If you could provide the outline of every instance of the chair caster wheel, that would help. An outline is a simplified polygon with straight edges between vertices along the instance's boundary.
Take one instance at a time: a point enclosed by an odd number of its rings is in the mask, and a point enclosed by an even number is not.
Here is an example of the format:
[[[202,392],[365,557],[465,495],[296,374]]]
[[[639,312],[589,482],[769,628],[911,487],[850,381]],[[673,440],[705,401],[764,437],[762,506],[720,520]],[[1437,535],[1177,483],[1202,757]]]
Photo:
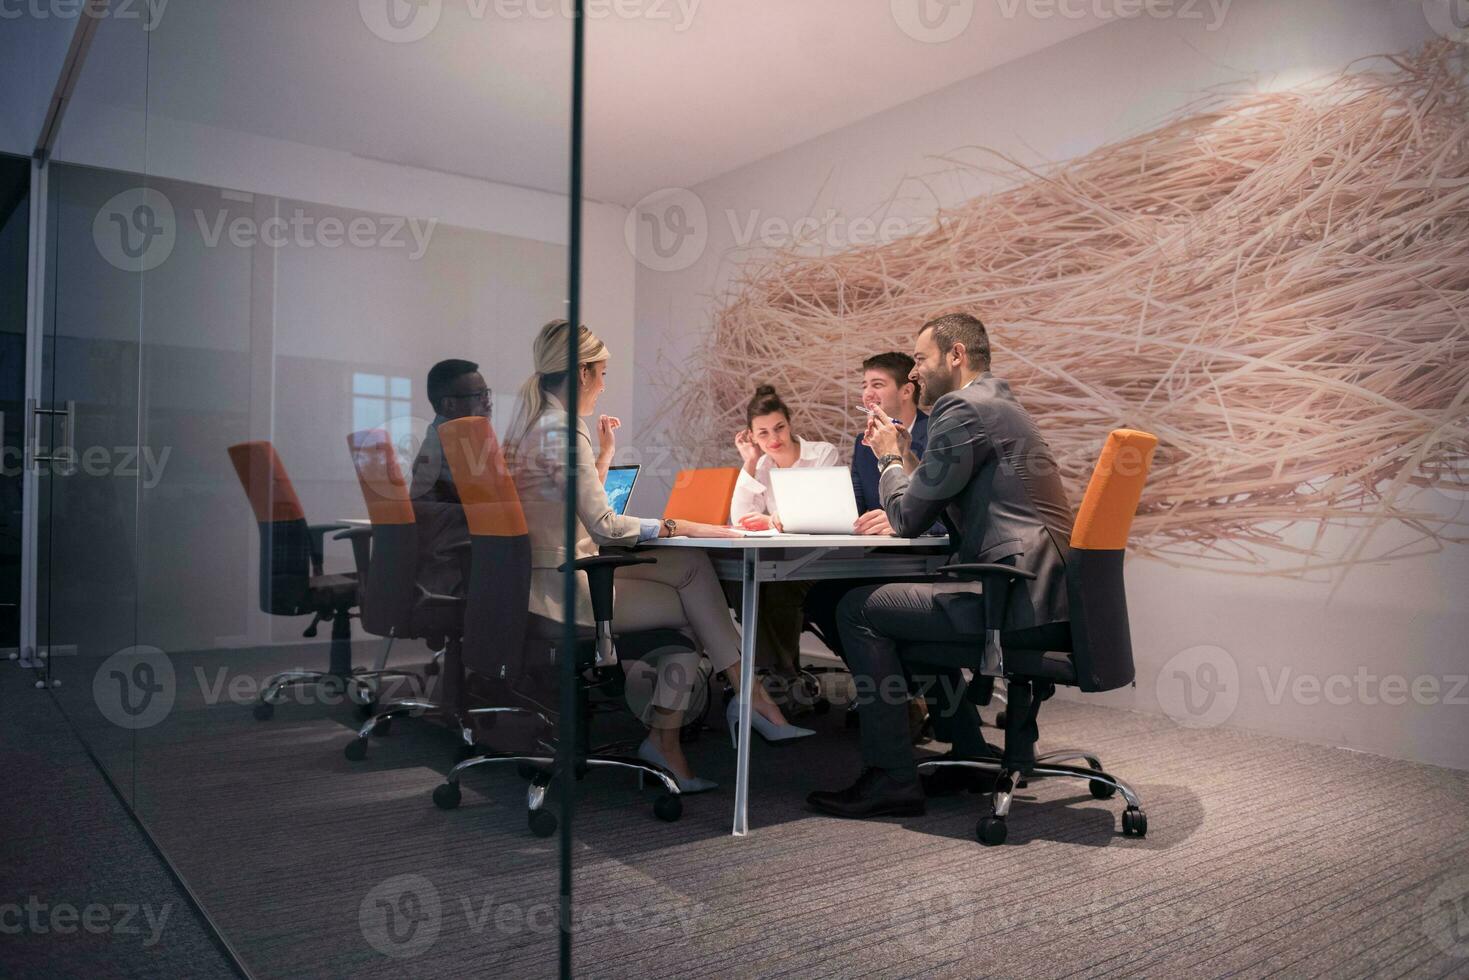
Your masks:
[[[1147,820],[1143,810],[1130,808],[1122,814],[1122,832],[1124,836],[1145,837],[1147,832]]]
[[[979,842],[987,846],[993,846],[1003,844],[1007,837],[1007,824],[1003,817],[987,816],[980,819],[976,826],[976,837]]]
[[[528,826],[534,836],[544,838],[552,836],[557,831],[557,818],[550,810],[542,808],[528,811]]]
[[[461,801],[461,791],[458,783],[446,783],[439,786],[434,790],[432,795],[434,804],[441,810],[450,810],[458,807]]]
[[[1116,792],[1116,787],[1112,784],[1095,779],[1091,779],[1088,784],[1091,795],[1095,798],[1101,800],[1105,800],[1114,796]]]
[[[813,710],[816,715],[825,715],[829,713],[831,708],[831,702],[827,699],[823,697],[817,699],[813,704]]]
[[[253,715],[255,719],[262,721],[268,720],[272,718],[275,712],[275,705],[269,702],[263,701],[256,703],[252,710]]]
[[[860,726],[860,712],[850,709],[845,712],[844,721],[844,725],[846,729],[858,729]]]
[[[1002,710],[997,713],[994,727],[1003,731],[1007,726],[1007,715],[1006,711]]]
[[[679,820],[683,811],[683,805],[680,797],[676,795],[665,793],[655,801],[653,809],[656,817],[665,822],[675,822]]]
[[[344,747],[344,755],[347,760],[352,761],[360,761],[366,758],[367,754],[367,740],[360,738],[355,738]]]

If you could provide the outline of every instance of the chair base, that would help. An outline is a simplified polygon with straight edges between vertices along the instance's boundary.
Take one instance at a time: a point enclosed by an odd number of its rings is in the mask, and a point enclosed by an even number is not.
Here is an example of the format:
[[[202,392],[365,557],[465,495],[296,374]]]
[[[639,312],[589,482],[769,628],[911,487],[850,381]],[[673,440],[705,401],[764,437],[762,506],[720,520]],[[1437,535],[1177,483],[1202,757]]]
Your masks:
[[[326,703],[331,703],[345,696],[361,708],[370,708],[377,703],[378,691],[377,682],[387,679],[417,677],[414,673],[397,670],[376,670],[355,669],[347,673],[338,673],[330,671],[292,670],[277,673],[267,678],[253,708],[254,716],[261,721],[273,717],[276,704],[280,701],[285,690],[292,687],[311,687],[326,695]]]
[[[1122,819],[1123,836],[1145,837],[1148,825],[1138,794],[1125,782],[1104,770],[1097,755],[1085,750],[1065,749],[1037,755],[1034,764],[1021,768],[1006,764],[1002,759],[973,757],[926,760],[917,765],[921,774],[949,767],[965,768],[996,775],[996,782],[992,797],[992,813],[981,818],[976,827],[976,837],[982,844],[995,845],[1005,842],[1007,834],[1007,820],[1015,790],[1026,785],[1028,780],[1039,778],[1069,778],[1086,780],[1092,795],[1098,799],[1107,799],[1120,791],[1126,804]],[[1065,760],[1084,759],[1086,766],[1067,765]]]
[[[444,811],[458,807],[461,801],[460,781],[464,773],[479,766],[514,763],[521,777],[527,780],[527,822],[532,834],[541,837],[551,836],[557,830],[557,817],[546,805],[548,792],[560,769],[553,751],[545,755],[509,754],[486,754],[463,760],[450,770],[445,783],[436,788],[433,794],[434,804]],[[640,786],[644,779],[651,778],[661,783],[665,791],[654,801],[653,814],[662,821],[673,822],[682,816],[682,801],[677,781],[673,774],[659,766],[633,756],[591,754],[575,760],[575,775],[578,780],[595,768],[624,769],[638,774]],[[497,709],[520,712],[525,709]]]

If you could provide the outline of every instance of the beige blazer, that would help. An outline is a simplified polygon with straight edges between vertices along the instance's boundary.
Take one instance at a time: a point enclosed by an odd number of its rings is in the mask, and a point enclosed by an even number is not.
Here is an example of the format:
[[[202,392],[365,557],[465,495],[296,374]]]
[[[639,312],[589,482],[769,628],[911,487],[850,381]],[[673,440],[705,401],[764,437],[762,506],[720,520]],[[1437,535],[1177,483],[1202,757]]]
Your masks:
[[[566,450],[567,412],[558,398],[547,395],[547,407],[515,452],[514,477],[528,526],[532,555],[530,613],[559,622],[564,621],[564,576],[558,569],[565,561],[565,502],[568,455]],[[614,513],[595,465],[595,455],[587,425],[578,418],[575,443],[576,507],[576,558],[595,556],[600,546],[630,546],[636,544],[641,527],[639,519]],[[594,626],[589,589],[584,575],[578,574],[575,620],[578,625]]]

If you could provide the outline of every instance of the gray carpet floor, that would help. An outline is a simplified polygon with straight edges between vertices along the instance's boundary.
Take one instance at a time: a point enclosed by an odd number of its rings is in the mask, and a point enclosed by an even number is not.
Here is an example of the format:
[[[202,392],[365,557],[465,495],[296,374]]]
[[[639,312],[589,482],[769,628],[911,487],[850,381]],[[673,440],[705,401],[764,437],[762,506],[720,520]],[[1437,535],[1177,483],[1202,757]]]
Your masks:
[[[925,817],[847,823],[807,812],[803,796],[812,788],[842,786],[858,771],[857,740],[836,711],[816,720],[822,734],[790,748],[755,747],[750,837],[731,838],[734,755],[719,716],[689,751],[698,771],[722,783],[717,792],[688,799],[682,821],[662,824],[627,775],[596,773],[581,783],[575,827],[576,973],[587,977],[774,977],[1469,976],[1469,774],[1226,730],[1184,731],[1166,718],[1054,700],[1042,712],[1042,749],[1087,746],[1142,794],[1150,825],[1145,840],[1119,835],[1120,799],[1095,801],[1080,782],[1034,780],[1014,804],[1007,845],[986,849],[972,837],[988,798],[970,795],[933,801]],[[341,755],[356,718],[350,706],[284,704],[269,722],[256,722],[242,703],[210,703],[186,679],[165,722],[98,749],[126,778],[139,814],[257,977],[553,976],[556,968],[557,841],[533,838],[524,825],[524,784],[509,770],[468,777],[461,808],[440,812],[429,799],[451,762],[452,739],[423,722],[401,722],[355,764]],[[176,658],[180,678],[213,674],[218,657]],[[257,657],[229,661],[260,677],[277,664]],[[87,716],[86,691],[72,690],[69,711]],[[66,849],[69,834],[52,833],[40,846]],[[99,722],[87,731],[106,744],[108,729]]]
[[[32,675],[7,662],[0,664],[0,776],[4,802],[0,809],[0,976],[8,978],[111,977],[155,977],[230,978],[238,975],[202,920],[89,757],[49,693],[32,688]]]

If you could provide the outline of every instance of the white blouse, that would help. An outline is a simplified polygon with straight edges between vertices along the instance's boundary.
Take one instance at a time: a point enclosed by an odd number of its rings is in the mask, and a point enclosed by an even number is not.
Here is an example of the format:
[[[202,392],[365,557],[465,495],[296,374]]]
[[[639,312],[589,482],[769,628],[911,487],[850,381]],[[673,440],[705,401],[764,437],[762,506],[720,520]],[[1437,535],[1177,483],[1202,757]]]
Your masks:
[[[731,523],[737,523],[742,517],[753,514],[767,514],[773,517],[778,515],[770,474],[774,464],[770,455],[763,454],[757,461],[753,478],[742,466],[731,498],[730,517]],[[838,449],[829,443],[801,439],[800,454],[793,468],[828,467],[840,465]]]

